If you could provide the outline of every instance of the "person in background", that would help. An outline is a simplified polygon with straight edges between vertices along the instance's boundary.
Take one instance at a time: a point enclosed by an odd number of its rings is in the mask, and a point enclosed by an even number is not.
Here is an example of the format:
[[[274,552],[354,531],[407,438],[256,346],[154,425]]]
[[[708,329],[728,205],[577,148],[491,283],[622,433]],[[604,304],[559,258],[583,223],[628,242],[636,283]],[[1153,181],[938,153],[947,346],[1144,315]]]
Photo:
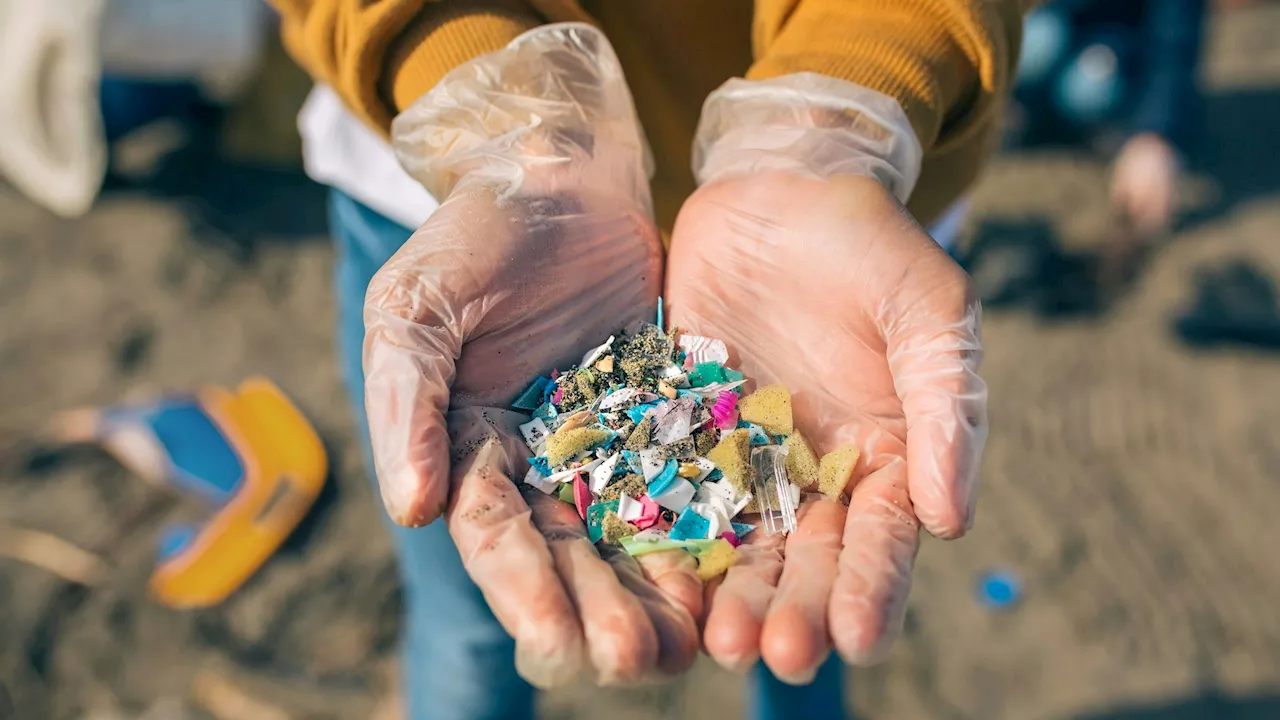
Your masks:
[[[1206,0],[1159,0],[1119,2],[1100,0],[1054,0],[1028,15],[1014,94],[1016,101],[1009,144],[1015,146],[1051,142],[1088,143],[1115,155],[1111,199],[1142,237],[1153,235],[1169,228],[1177,206],[1181,159],[1196,134],[1199,107],[1196,74],[1199,65],[1206,12]]]
[[[963,272],[918,224],[936,220],[975,179],[996,138],[1018,51],[1025,2],[1014,0],[696,0],[457,0],[275,0],[287,48],[319,82],[300,118],[309,175],[331,186],[341,356],[397,543],[405,589],[404,685],[411,718],[520,718],[533,714],[533,690],[584,677],[603,684],[635,683],[684,673],[702,647],[724,668],[752,673],[750,711],[757,718],[843,716],[842,664],[881,661],[902,626],[920,528],[942,538],[959,538],[973,523],[979,461],[987,432],[978,307]],[[863,452],[844,502],[806,495],[796,531],[785,539],[752,532],[729,573],[704,588],[684,553],[655,553],[636,559],[591,545],[573,508],[519,483],[526,455],[506,406],[534,375],[567,365],[616,328],[652,317],[660,293],[666,297],[668,324],[725,340],[747,376],[793,390],[796,420],[822,453],[847,441]]]

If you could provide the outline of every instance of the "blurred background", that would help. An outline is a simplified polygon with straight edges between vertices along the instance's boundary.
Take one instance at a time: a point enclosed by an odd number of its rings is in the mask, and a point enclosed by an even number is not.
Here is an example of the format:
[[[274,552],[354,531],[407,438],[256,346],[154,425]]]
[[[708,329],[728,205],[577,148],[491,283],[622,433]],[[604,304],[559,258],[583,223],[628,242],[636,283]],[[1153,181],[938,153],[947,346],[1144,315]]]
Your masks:
[[[30,137],[32,121],[11,109],[33,73],[14,59],[24,37],[24,0],[0,0],[0,175],[0,286],[0,720],[399,718],[395,668],[400,599],[395,564],[363,465],[336,364],[325,190],[304,177],[295,119],[311,84],[279,48],[271,16],[256,3],[146,2],[106,0],[101,66],[49,83],[64,90],[100,75],[104,148],[76,148],[74,119],[61,146],[40,148]],[[1280,717],[1280,563],[1273,529],[1280,512],[1280,94],[1280,4],[1237,0],[1210,5],[1199,60],[1187,64],[1202,90],[1190,104],[1165,112],[1180,190],[1169,228],[1145,228],[1112,193],[1117,145],[1103,132],[1038,140],[1027,130],[1050,111],[1097,112],[1129,89],[1095,81],[1136,46],[1099,34],[1103,51],[1061,55],[1050,90],[1022,92],[1010,115],[1009,141],[955,221],[957,252],[986,300],[985,344],[992,419],[977,526],[961,543],[924,543],[903,638],[886,665],[849,674],[857,718],[1111,720]],[[197,515],[189,497],[145,483],[100,449],[61,443],[53,421],[63,409],[142,400],[211,383],[231,387],[252,374],[270,377],[310,420],[329,458],[328,479],[312,510],[269,562],[226,601],[196,611],[168,608],[147,591],[165,527]],[[743,711],[739,679],[702,660],[691,673],[664,687],[605,691],[582,685],[542,696],[544,718],[732,718]],[[190,42],[148,46],[155,23],[186,24]],[[43,195],[36,174],[62,173],[68,192]],[[79,95],[54,93],[34,104],[53,116]],[[1135,188],[1165,182],[1168,168],[1151,162]],[[1052,25],[1028,33],[1037,48],[1053,46]]]

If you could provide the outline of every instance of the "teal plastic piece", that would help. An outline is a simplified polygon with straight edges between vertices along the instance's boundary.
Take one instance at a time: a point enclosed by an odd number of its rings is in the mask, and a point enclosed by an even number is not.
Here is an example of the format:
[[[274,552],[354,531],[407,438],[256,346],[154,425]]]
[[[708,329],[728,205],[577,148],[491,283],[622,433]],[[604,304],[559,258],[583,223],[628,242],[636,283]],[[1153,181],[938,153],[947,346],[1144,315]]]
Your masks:
[[[590,542],[595,543],[601,539],[603,534],[602,523],[605,516],[609,511],[617,512],[619,501],[613,499],[612,501],[595,503],[588,508],[587,513],[587,523]]]

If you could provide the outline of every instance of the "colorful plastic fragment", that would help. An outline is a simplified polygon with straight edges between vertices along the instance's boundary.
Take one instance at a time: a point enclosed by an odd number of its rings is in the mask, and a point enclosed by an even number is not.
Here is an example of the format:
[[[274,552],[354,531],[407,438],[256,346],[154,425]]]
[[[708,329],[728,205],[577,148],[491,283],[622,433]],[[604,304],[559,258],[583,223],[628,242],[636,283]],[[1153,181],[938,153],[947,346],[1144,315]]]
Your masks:
[[[860,455],[859,450],[851,445],[844,445],[822,457],[819,464],[819,490],[825,495],[833,499],[839,499],[848,485]]]
[[[791,395],[784,385],[773,385],[760,388],[744,398],[738,404],[740,418],[744,421],[759,425],[772,435],[789,435],[793,430]]]
[[[790,481],[804,490],[814,489],[818,486],[820,477],[819,460],[809,444],[800,432],[795,431],[784,440],[783,444],[787,449],[786,467]]]
[[[753,492],[751,476],[750,448],[750,434],[744,430],[735,430],[722,438],[720,442],[706,456],[721,472],[726,480],[741,492],[748,493]]]
[[[737,552],[734,546],[724,539],[717,539],[712,545],[697,555],[698,565],[697,573],[699,578],[705,582],[715,578],[726,572],[737,561]]]
[[[786,532],[793,527],[799,487],[788,480],[788,468],[806,488],[818,482],[822,467],[803,438],[793,432],[789,393],[781,386],[768,387],[742,398],[743,374],[725,366],[730,354],[722,340],[692,335],[668,335],[659,326],[638,323],[588,351],[577,366],[534,379],[512,405],[534,416],[519,429],[533,453],[524,482],[549,494],[557,493],[585,519],[590,541],[617,544],[633,555],[678,548],[699,557],[699,574],[707,578],[721,575],[737,557],[735,548],[756,525],[737,521],[757,503],[764,512],[761,522],[767,533]]]
[[[736,427],[738,418],[737,405],[739,396],[733,392],[721,392],[716,399],[710,410],[716,426],[723,430],[731,430]]]
[[[593,496],[588,486],[583,477],[583,473],[578,473],[572,482],[574,503],[581,518],[585,520],[587,515],[587,511],[593,500]]]

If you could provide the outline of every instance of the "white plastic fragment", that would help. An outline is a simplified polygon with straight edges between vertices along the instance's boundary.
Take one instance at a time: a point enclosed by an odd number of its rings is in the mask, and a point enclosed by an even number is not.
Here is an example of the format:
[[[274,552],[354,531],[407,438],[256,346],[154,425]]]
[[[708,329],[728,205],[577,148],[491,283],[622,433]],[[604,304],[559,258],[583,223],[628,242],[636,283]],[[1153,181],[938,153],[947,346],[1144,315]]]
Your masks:
[[[600,402],[600,410],[610,410],[628,401],[637,393],[637,389],[628,387],[624,387],[610,393]]]
[[[540,456],[545,455],[545,443],[547,438],[551,433],[544,422],[541,418],[535,418],[529,422],[520,425],[519,429],[524,439],[527,446],[532,450],[535,455]]]
[[[666,464],[662,451],[657,448],[648,448],[639,452],[641,463],[643,476],[646,482],[650,482],[661,473]]]
[[[705,482],[700,486],[697,501],[720,506],[730,518],[737,516],[746,506],[754,496],[750,493],[741,493],[725,480]]]
[[[559,489],[560,483],[552,481],[548,478],[543,476],[536,468],[530,467],[524,479],[524,482],[549,495],[555,492]]]
[[[793,506],[798,508],[800,503],[801,488],[794,483],[790,483],[790,488]]]
[[[699,387],[691,388],[692,392],[697,393],[705,399],[717,397],[721,392],[733,390],[745,384],[746,380],[738,380],[738,381],[715,383]]]
[[[726,344],[722,340],[696,335],[681,335],[678,341],[678,346],[690,356],[694,364],[714,362],[724,365],[728,363],[729,356]]]
[[[609,482],[613,475],[621,456],[620,452],[614,454],[605,459],[591,471],[589,488],[592,492],[597,494],[601,492]]]
[[[669,534],[667,531],[654,526],[638,532],[632,536],[632,540],[638,542],[654,542],[667,539]]]
[[[715,464],[707,458],[698,456],[692,462],[699,470],[699,475],[692,480],[696,483],[702,483],[716,468]]]
[[[586,368],[590,366],[610,349],[616,337],[611,334],[606,342],[594,348],[585,355],[579,365],[580,368]]]
[[[597,459],[576,468],[571,468],[554,473],[546,478],[549,481],[553,481],[559,483],[572,481],[575,476],[580,473],[589,473],[605,461],[601,459]]]
[[[692,419],[695,402],[690,398],[685,397],[669,401],[655,416],[655,424],[652,438],[654,442],[664,445],[678,441],[690,435],[692,431]]]
[[[624,521],[632,522],[640,518],[643,512],[643,504],[637,500],[623,493],[618,498],[618,507],[616,511],[617,515]]]
[[[670,485],[667,490],[655,496],[651,496],[652,500],[660,506],[678,513],[688,506],[695,494],[695,488],[693,484],[682,478],[677,478]]]

